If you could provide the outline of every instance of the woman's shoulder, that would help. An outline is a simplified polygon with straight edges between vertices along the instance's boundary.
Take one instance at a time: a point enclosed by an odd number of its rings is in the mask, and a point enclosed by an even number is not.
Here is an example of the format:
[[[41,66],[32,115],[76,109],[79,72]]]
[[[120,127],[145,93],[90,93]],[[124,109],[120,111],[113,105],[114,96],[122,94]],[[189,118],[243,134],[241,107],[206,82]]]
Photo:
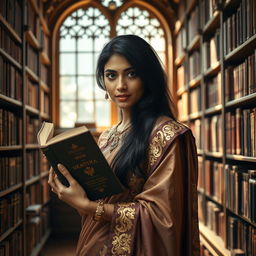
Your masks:
[[[181,141],[175,139],[184,134],[188,131],[190,131],[189,127],[188,127],[180,122],[173,119],[169,117],[164,116],[157,119],[150,138],[148,156],[150,169],[154,167],[160,162],[166,151],[166,150],[170,149],[170,145],[174,145],[174,142],[178,143]],[[191,131],[190,134],[192,134]]]
[[[190,128],[184,124],[170,117],[166,116],[160,116],[156,121],[154,126],[152,130],[151,136],[158,135],[156,134],[163,133],[163,136],[172,136],[182,134],[187,131],[191,129]]]

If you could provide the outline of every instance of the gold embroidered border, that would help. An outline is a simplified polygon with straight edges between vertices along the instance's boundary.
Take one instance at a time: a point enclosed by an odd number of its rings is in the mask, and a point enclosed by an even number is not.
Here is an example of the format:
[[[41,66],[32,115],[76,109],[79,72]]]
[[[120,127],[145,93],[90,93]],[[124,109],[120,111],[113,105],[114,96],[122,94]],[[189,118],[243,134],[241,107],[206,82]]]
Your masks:
[[[131,253],[132,231],[134,223],[135,217],[135,203],[123,203],[118,205],[117,213],[118,217],[116,219],[116,223],[114,231],[114,234],[112,242],[112,255],[120,255],[124,256],[132,254]]]
[[[152,167],[156,162],[161,155],[162,155],[164,147],[166,146],[168,141],[169,141],[176,135],[183,130],[184,130],[184,126],[176,122],[172,121],[164,125],[163,126],[159,131],[157,131],[151,142],[149,146],[149,165]]]

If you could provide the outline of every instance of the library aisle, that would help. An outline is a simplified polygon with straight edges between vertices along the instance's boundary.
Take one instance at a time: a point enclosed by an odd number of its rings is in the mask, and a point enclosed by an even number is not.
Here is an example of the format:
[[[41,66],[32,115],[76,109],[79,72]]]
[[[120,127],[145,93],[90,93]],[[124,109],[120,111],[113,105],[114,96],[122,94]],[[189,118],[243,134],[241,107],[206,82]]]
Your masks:
[[[74,256],[81,223],[79,214],[62,202],[50,191],[48,183],[48,173],[50,166],[40,151],[37,141],[37,133],[44,120],[55,124],[57,134],[70,128],[86,123],[91,130],[96,140],[102,130],[116,123],[118,119],[118,111],[97,87],[95,79],[95,65],[101,49],[110,38],[122,34],[137,34],[147,40],[157,52],[164,65],[177,111],[178,120],[191,128],[196,140],[199,166],[198,189],[198,207],[200,235],[200,256],[256,256],[256,49],[256,0],[86,0],[82,1],[66,0],[0,0],[0,256]]]
[[[55,237],[51,238],[50,236],[49,240],[46,243],[41,253],[41,256],[74,256],[76,247],[77,237],[68,236],[67,238],[59,237],[60,238]]]

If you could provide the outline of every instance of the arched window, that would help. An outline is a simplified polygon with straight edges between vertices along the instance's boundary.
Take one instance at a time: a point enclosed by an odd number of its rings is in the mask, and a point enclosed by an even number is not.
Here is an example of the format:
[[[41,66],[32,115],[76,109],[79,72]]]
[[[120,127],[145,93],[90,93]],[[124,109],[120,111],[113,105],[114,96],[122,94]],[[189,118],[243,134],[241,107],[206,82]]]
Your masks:
[[[166,42],[165,38],[164,31],[159,21],[153,14],[146,10],[138,7],[129,7],[126,11],[122,12],[120,17],[118,20],[116,28],[117,35],[130,34],[138,35],[147,41],[155,50],[158,54],[163,63],[166,64]]]
[[[73,127],[75,123],[95,123],[99,126],[110,126],[110,104],[104,99],[105,93],[96,85],[95,72],[96,62],[100,51],[105,43],[109,40],[110,28],[108,21],[102,13],[96,8],[90,7],[86,9],[79,9],[73,12],[63,23],[60,29],[60,43],[59,47],[60,51],[59,56],[60,68],[59,72],[60,76],[60,127]]]
[[[166,35],[161,23],[154,14],[143,6],[135,5],[130,5],[120,11],[121,7],[125,7],[125,0],[102,0],[100,2],[104,10],[109,13],[108,20],[97,7],[88,5],[73,12],[66,18],[60,27],[59,56],[59,77],[60,99],[60,127],[73,127],[75,123],[95,123],[97,127],[107,127],[111,125],[111,120],[116,120],[113,115],[117,111],[112,111],[111,119],[111,108],[115,108],[110,103],[104,99],[105,93],[96,85],[95,72],[96,61],[103,46],[110,38],[116,35],[132,34],[139,35],[151,44],[160,57],[165,66],[167,62],[166,45]]]

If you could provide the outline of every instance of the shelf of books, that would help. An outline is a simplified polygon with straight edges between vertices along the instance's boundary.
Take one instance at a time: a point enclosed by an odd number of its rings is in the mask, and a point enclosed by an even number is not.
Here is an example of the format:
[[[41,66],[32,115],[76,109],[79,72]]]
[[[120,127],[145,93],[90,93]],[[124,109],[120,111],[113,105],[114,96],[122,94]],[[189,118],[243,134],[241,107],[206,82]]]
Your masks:
[[[48,45],[49,32],[44,17],[42,5],[43,0],[0,0],[0,7],[0,155],[0,255],[39,255],[41,248],[50,234],[49,215],[49,193],[47,183],[47,175],[49,167],[40,152],[37,144],[36,135],[42,120],[50,120],[50,96],[51,88],[48,77],[50,63]]]
[[[190,126],[195,136],[198,150],[199,173],[198,188],[198,193],[200,228],[201,255],[244,255],[249,256],[256,255],[256,209],[255,205],[256,195],[256,59],[256,2],[252,0],[180,0],[177,13],[177,22],[175,27],[176,47],[175,65],[177,72],[177,92],[179,120]]]

